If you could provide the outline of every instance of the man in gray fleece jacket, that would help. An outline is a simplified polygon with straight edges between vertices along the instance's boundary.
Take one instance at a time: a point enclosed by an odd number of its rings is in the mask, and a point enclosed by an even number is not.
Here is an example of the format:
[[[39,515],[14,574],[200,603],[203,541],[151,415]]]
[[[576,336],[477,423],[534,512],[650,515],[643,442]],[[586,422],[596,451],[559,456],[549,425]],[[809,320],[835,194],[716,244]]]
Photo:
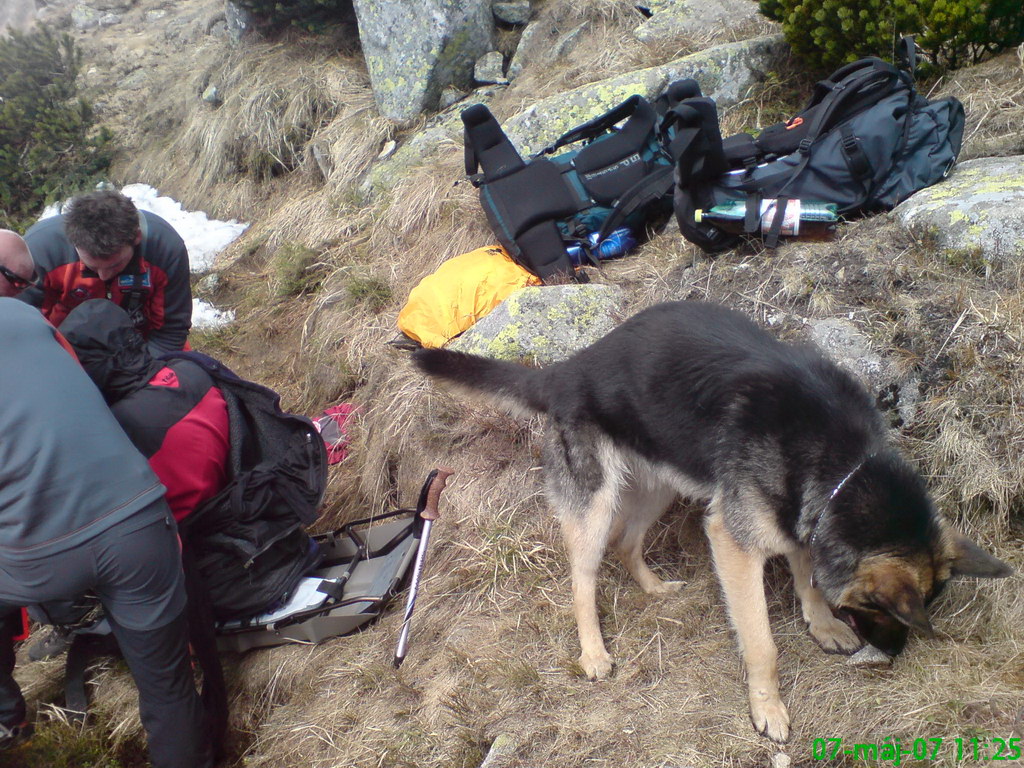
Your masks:
[[[12,674],[15,660],[12,641],[20,606],[72,598],[90,589],[97,593],[139,690],[140,715],[148,737],[151,763],[158,768],[208,768],[213,763],[187,650],[186,601],[176,526],[163,497],[165,490],[111,414],[103,398],[52,327],[37,310],[12,298],[0,298],[0,609],[0,747],[10,745],[30,732],[24,700]]]

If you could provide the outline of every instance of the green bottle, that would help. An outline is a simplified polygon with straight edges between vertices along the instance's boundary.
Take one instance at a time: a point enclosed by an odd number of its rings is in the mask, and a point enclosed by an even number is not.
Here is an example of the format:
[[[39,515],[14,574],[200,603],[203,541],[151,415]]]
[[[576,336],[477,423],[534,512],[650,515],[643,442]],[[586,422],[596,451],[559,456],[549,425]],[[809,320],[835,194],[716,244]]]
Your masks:
[[[836,204],[815,201],[788,200],[780,232],[780,236],[824,239],[831,235],[839,218]],[[746,215],[746,203],[742,201],[731,201],[706,210],[696,209],[694,216],[696,223],[710,223],[725,231],[744,235],[744,223]],[[760,233],[767,234],[771,227],[775,217],[776,199],[766,199],[761,201],[760,210]]]

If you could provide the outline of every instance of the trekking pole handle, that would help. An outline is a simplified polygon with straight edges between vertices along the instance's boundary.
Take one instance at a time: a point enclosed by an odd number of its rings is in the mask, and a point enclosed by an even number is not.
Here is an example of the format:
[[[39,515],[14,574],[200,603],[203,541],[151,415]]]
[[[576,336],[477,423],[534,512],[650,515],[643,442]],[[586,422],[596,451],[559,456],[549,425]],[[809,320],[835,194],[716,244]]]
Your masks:
[[[438,519],[439,515],[438,508],[440,497],[442,492],[446,486],[447,478],[453,474],[453,470],[446,467],[438,467],[435,475],[428,490],[426,502],[420,516],[422,519],[432,521]]]

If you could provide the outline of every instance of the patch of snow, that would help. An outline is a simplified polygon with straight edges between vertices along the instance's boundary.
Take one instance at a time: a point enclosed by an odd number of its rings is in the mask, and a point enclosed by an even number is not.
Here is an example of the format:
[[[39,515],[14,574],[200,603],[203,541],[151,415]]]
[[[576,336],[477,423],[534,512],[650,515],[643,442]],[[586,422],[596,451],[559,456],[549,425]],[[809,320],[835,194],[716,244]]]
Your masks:
[[[228,324],[234,321],[235,315],[233,311],[229,310],[219,310],[212,305],[199,299],[193,299],[192,320],[192,328],[209,329],[220,327]]]
[[[120,191],[132,200],[139,209],[154,213],[167,221],[184,240],[189,254],[190,268],[193,273],[208,271],[212,267],[215,256],[244,232],[248,225],[234,220],[227,221],[211,220],[203,211],[186,211],[180,203],[167,196],[160,196],[157,190],[145,184],[129,184]]]

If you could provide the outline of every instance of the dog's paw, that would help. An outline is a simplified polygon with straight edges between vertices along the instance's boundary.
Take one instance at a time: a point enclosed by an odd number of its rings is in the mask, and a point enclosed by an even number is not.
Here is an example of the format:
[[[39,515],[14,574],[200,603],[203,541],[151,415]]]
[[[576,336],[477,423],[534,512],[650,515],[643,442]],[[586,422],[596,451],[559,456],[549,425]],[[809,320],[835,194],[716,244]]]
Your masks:
[[[683,581],[662,581],[651,589],[647,590],[647,593],[656,596],[662,596],[674,594],[680,592],[687,583]]]
[[[759,697],[755,700],[753,694],[750,701],[752,722],[757,732],[777,743],[784,743],[788,740],[790,733],[790,722],[787,708],[778,697]]]
[[[850,654],[862,647],[863,643],[854,631],[844,622],[831,616],[809,624],[809,630],[812,636],[826,653]]]
[[[613,666],[612,658],[608,652],[603,650],[601,652],[587,653],[581,654],[578,661],[580,667],[588,679],[593,681],[606,679],[611,673]]]

